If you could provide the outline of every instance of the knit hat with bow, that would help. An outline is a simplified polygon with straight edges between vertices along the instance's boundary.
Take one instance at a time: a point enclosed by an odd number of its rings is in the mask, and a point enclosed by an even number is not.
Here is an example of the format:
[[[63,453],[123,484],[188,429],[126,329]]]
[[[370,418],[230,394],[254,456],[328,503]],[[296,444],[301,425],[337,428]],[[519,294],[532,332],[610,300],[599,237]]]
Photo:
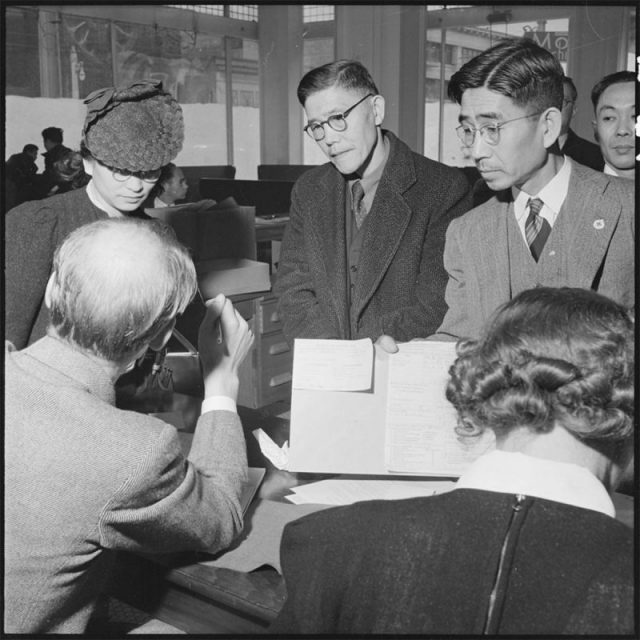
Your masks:
[[[124,89],[106,88],[92,92],[84,101],[87,106],[87,113],[83,129],[83,143],[95,159],[113,168],[135,172],[156,170],[172,161],[181,150],[184,138],[184,125],[181,107],[171,95],[163,90],[161,82],[138,82]]]

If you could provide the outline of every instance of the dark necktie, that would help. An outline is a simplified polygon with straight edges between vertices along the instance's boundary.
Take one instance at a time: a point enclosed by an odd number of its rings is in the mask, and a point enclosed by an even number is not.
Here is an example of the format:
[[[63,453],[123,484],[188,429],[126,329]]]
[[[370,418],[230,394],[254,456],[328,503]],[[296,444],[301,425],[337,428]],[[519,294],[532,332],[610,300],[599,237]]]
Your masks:
[[[352,186],[352,193],[353,211],[357,228],[360,229],[361,226],[367,214],[366,208],[364,204],[364,190],[360,181],[358,179]]]
[[[529,212],[525,225],[525,232],[526,240],[532,255],[537,262],[551,230],[551,226],[549,225],[548,221],[539,215],[540,211],[543,206],[543,201],[537,198],[533,199],[530,198],[527,204]]]

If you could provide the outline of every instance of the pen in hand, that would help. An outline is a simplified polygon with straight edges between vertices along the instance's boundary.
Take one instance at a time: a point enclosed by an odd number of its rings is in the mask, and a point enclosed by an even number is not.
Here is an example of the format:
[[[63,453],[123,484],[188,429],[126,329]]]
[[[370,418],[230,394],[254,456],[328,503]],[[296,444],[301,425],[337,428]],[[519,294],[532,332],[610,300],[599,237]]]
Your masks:
[[[218,345],[222,344],[223,340],[223,336],[222,327],[221,317],[218,317],[216,321],[217,338],[216,340]]]

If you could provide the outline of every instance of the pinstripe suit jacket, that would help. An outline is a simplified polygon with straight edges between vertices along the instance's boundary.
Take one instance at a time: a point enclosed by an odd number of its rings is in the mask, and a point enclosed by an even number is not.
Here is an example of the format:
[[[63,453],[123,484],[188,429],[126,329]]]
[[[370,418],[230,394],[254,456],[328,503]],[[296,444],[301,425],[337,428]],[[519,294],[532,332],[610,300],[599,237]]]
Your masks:
[[[527,254],[527,261],[513,259],[521,251],[526,251],[523,238],[517,230],[510,191],[501,192],[485,203],[452,222],[447,232],[444,260],[449,279],[446,289],[446,301],[449,308],[439,329],[433,338],[444,339],[451,337],[477,337],[481,328],[499,306],[514,297],[520,290],[538,285],[579,287],[593,289],[628,307],[634,307],[635,250],[634,185],[632,181],[606,175],[573,162],[568,193],[538,264]]]
[[[445,232],[450,221],[472,207],[469,184],[461,172],[414,153],[392,133],[384,131],[390,142],[390,153],[366,222],[357,278],[350,313],[348,291],[345,215],[346,178],[330,163],[308,171],[297,181],[292,192],[291,216],[284,236],[275,288],[285,336],[291,342],[296,338],[376,338],[384,332],[401,341],[432,333],[439,325],[445,312],[444,297],[446,278],[442,260]]]
[[[105,371],[87,356],[59,340],[47,336],[21,351],[6,350],[5,443],[5,631],[15,633],[83,633],[90,617],[112,556],[110,550],[156,553],[221,549],[228,545],[243,526],[239,496],[246,473],[246,447],[238,415],[228,411],[210,411],[199,418],[188,459],[184,459],[175,428],[153,417],[114,408],[114,387]]]

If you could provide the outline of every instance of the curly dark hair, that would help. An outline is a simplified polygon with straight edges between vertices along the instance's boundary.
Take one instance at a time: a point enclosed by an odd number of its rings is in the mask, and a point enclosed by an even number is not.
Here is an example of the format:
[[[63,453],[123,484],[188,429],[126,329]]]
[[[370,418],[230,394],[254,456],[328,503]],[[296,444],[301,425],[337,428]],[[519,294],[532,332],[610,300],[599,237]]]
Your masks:
[[[460,435],[478,435],[490,427],[498,436],[519,425],[540,433],[549,432],[557,422],[578,438],[585,440],[625,440],[633,435],[634,399],[634,321],[628,309],[599,294],[585,289],[540,287],[523,292],[499,309],[479,340],[462,339],[457,346],[457,358],[451,368],[446,395],[458,412],[459,422],[456,432]]]

